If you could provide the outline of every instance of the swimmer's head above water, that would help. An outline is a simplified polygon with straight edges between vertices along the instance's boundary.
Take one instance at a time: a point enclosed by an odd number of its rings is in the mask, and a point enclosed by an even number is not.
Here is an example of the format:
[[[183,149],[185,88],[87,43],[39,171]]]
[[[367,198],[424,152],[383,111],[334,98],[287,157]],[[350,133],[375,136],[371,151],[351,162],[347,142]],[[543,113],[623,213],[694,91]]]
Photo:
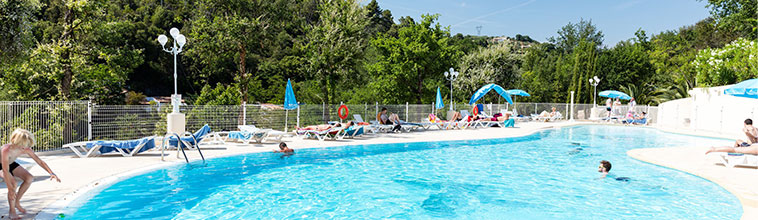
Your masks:
[[[610,162],[605,160],[602,160],[598,168],[598,172],[604,173],[608,173],[611,170],[612,166]]]

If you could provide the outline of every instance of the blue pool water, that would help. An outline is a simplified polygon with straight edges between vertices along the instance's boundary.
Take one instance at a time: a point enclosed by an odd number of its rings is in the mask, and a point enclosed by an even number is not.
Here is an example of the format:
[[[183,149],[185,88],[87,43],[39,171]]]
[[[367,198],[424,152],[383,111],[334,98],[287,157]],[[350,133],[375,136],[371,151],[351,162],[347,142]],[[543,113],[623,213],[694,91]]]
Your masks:
[[[298,150],[294,156],[284,157],[274,153],[260,153],[212,159],[204,167],[200,163],[176,166],[139,175],[114,184],[83,202],[67,219],[375,219],[684,219],[738,219],[742,213],[741,205],[735,197],[715,184],[695,176],[634,160],[625,154],[629,149],[672,146],[704,146],[729,144],[727,140],[705,138],[664,133],[654,129],[607,126],[579,126],[560,129],[542,131],[526,137],[502,139],[353,146]],[[599,161],[604,159],[613,162],[612,174],[618,177],[629,177],[630,181],[618,181],[611,177],[602,179],[597,171]]]

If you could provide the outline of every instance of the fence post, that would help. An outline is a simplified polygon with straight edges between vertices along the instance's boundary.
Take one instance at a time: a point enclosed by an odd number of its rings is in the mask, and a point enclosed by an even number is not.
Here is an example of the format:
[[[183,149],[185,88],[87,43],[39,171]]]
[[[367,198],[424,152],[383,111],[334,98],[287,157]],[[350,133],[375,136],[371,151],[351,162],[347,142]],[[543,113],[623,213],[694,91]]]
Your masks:
[[[326,107],[325,102],[322,102],[322,120],[324,120],[324,123],[328,123],[328,120],[326,116]]]
[[[340,117],[339,108],[338,106],[337,116],[338,115],[340,125],[342,122],[342,118]],[[343,105],[345,104],[342,102],[340,102],[340,107]]]
[[[374,116],[375,118],[378,114],[379,110],[378,106],[378,102],[376,102],[375,105],[375,112]]]
[[[406,104],[406,108],[405,117],[405,121],[407,122],[409,121],[408,118],[409,103],[407,101]]]
[[[363,114],[366,116],[368,116],[368,110],[367,103],[364,103],[364,110]]]
[[[91,141],[92,139],[92,104],[91,100],[89,100],[87,106],[88,106],[87,110],[88,122],[88,141]]]
[[[243,112],[242,110],[243,115],[242,120],[242,125],[246,125],[246,103],[244,100],[242,103],[242,108]]]
[[[297,110],[297,117],[296,121],[297,121],[296,123],[297,127],[300,127],[300,106],[298,103]]]
[[[575,92],[573,91],[571,91],[571,95],[570,110],[571,108],[569,115],[570,113],[570,120],[568,121],[574,121],[574,114],[573,116],[574,108],[573,110],[574,106],[574,96]]]
[[[534,113],[532,114],[538,114],[537,111],[537,103],[534,103]]]

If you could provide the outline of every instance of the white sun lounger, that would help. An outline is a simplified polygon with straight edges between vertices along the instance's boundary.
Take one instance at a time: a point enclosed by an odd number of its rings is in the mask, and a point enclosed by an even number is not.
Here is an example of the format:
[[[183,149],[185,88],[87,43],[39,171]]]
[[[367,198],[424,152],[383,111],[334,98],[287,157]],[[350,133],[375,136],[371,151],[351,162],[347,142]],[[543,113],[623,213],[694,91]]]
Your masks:
[[[738,166],[745,167],[753,167],[758,168],[758,155],[735,153],[717,152],[716,152],[710,154],[716,154],[721,163],[725,166],[731,168]]]
[[[102,154],[112,152],[116,152],[125,157],[130,157],[155,147],[155,140],[156,136],[151,136],[139,139],[119,141],[87,141],[71,143],[63,145],[64,148],[70,148],[79,158],[93,157]]]
[[[320,141],[324,141],[325,139],[329,139],[336,140],[339,138],[341,133],[344,132],[344,128],[340,127],[334,127],[329,129],[320,131],[312,130],[298,130],[296,131],[300,137],[300,135],[301,135],[307,138],[314,138]]]

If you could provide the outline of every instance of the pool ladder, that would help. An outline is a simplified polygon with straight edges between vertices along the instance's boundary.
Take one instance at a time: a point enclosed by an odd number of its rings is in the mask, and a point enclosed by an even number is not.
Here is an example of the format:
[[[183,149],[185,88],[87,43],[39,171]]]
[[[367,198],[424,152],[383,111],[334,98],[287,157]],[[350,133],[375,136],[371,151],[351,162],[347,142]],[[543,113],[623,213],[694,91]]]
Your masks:
[[[193,144],[186,143],[186,142],[182,140],[180,136],[176,133],[171,132],[167,132],[163,139],[161,147],[161,161],[164,161],[164,152],[168,143],[169,139],[173,136],[177,138],[178,142],[177,143],[177,158],[179,157],[178,152],[180,149],[182,153],[186,162],[189,163],[184,147],[185,146],[189,147],[192,146],[196,149],[197,149],[203,161],[205,164],[205,160],[198,143],[197,139],[193,133],[187,132],[184,133],[185,136],[192,137],[193,141]]]

